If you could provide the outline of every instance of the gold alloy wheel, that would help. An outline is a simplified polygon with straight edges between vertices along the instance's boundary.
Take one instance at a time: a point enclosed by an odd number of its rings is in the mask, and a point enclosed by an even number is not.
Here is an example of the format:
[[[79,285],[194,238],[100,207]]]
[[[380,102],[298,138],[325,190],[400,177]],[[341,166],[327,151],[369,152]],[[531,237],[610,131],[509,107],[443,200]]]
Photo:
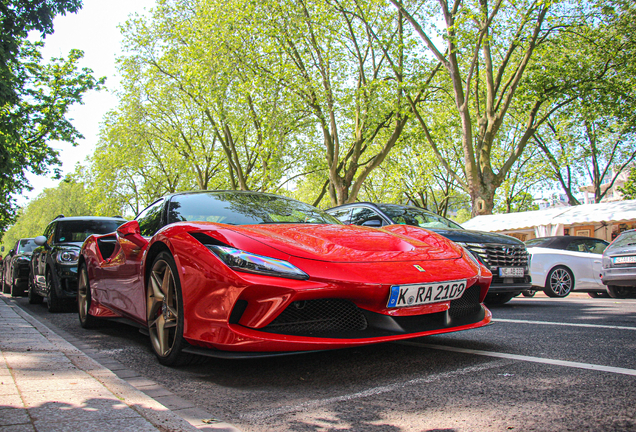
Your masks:
[[[152,344],[155,351],[159,356],[164,357],[168,356],[171,352],[174,346],[176,338],[178,321],[178,302],[174,277],[170,265],[165,260],[161,259],[154,263],[150,276],[150,280],[147,289],[147,314],[148,328]]]
[[[86,268],[83,266],[81,267],[78,283],[78,310],[80,321],[83,323],[87,321],[89,303],[88,298],[89,283]]]

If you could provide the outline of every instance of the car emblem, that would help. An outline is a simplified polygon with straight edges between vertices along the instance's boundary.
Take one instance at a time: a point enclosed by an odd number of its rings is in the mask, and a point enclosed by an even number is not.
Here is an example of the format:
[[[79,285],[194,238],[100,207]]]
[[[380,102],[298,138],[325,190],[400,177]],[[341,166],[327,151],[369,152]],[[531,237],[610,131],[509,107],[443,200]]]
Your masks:
[[[421,272],[425,272],[426,270],[419,265],[414,265],[415,268]]]

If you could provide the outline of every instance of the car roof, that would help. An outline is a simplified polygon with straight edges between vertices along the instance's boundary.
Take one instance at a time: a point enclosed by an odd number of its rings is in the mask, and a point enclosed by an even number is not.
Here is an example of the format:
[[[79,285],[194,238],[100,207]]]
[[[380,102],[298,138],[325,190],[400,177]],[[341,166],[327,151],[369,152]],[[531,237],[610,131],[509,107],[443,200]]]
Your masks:
[[[533,244],[528,245],[528,247],[541,247],[556,248],[565,247],[570,244],[574,240],[591,240],[607,242],[604,240],[586,236],[556,236],[542,237],[534,239],[529,240],[529,242],[533,242],[535,240],[540,240],[543,242],[536,246]]]
[[[91,216],[75,216],[73,217],[59,217],[53,220],[56,221],[82,221],[93,220],[114,221],[127,221],[122,217],[113,217]]]
[[[176,196],[183,195],[209,194],[215,194],[215,195],[227,193],[238,194],[252,194],[265,195],[297,201],[296,199],[282,195],[264,192],[255,191],[237,190],[198,190],[194,191],[185,191],[173,193],[157,198],[155,202],[161,198],[168,199]]]

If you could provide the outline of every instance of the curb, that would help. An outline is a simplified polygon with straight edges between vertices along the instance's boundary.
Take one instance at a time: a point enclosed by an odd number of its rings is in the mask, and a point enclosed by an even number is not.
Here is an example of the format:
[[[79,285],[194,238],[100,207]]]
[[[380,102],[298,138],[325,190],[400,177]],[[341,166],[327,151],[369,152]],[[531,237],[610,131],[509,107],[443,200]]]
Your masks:
[[[131,408],[160,430],[167,431],[241,432],[235,426],[217,419],[204,410],[196,407],[190,402],[174,394],[155,382],[140,375],[136,372],[126,368],[116,360],[100,354],[93,348],[79,339],[60,329],[53,330],[21,308],[17,302],[0,294],[0,298],[22,318],[34,327],[74,364],[78,368],[93,377]]]

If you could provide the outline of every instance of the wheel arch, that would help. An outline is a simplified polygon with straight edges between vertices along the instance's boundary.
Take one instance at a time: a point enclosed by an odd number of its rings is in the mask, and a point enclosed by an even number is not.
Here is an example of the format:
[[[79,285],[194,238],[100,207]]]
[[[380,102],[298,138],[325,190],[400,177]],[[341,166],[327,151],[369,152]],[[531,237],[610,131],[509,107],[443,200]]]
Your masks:
[[[558,268],[563,268],[567,270],[571,274],[573,283],[572,288],[573,291],[575,289],[577,280],[573,270],[567,265],[562,263],[557,263],[550,268],[546,274],[546,277],[544,285],[548,282],[548,277],[552,271]]]
[[[155,241],[150,247],[145,258],[144,263],[144,271],[143,286],[145,291],[147,283],[152,268],[152,264],[157,256],[162,252],[168,252],[174,257],[173,253],[168,245],[160,241]]]

